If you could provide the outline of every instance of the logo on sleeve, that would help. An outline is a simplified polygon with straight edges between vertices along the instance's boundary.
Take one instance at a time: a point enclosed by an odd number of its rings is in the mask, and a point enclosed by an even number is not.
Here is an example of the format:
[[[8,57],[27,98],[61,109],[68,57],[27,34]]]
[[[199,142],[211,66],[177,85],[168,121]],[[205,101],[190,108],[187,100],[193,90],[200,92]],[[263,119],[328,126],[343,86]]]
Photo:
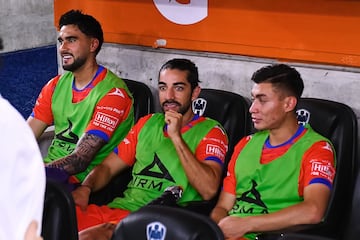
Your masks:
[[[225,154],[219,146],[212,144],[207,144],[206,147],[206,154],[209,155],[217,156],[218,158],[223,159],[225,155]]]
[[[99,125],[100,127],[105,128],[109,127],[113,129],[115,129],[117,125],[118,119],[112,116],[101,112],[97,112],[97,113],[94,119],[94,123]]]
[[[313,161],[311,164],[311,175],[318,176],[326,178],[330,180],[332,179],[335,173],[335,171],[333,167],[330,163],[324,163],[320,161]]]
[[[114,95],[119,96],[124,98],[124,94],[122,92],[119,88],[115,88],[115,90],[107,95],[109,96]]]

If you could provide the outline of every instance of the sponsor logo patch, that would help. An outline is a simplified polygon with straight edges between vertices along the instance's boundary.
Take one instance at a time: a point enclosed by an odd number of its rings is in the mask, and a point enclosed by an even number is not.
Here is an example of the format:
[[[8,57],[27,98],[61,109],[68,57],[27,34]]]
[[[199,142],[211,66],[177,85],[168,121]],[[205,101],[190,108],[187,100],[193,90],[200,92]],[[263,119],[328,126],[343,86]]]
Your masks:
[[[114,129],[117,125],[118,119],[113,117],[113,116],[100,112],[97,112],[96,116],[95,117],[94,122],[95,122],[101,125],[105,125],[106,127],[110,127]]]
[[[213,155],[219,157],[221,159],[223,159],[225,155],[225,154],[219,146],[211,144],[207,144],[206,147],[206,154],[211,155]]]
[[[124,94],[122,92],[119,88],[116,88],[114,91],[108,94],[109,96],[113,95],[123,97],[124,99]]]
[[[333,177],[335,173],[335,171],[331,164],[321,162],[319,161],[315,161],[311,163],[311,174],[317,176],[323,177],[329,179],[330,181]]]

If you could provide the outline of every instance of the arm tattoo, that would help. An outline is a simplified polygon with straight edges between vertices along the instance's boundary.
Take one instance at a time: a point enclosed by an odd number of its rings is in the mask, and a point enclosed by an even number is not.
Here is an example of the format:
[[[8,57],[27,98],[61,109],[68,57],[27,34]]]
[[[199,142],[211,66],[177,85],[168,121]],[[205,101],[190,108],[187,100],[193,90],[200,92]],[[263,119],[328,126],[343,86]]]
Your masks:
[[[64,169],[68,174],[73,175],[81,172],[85,170],[93,159],[99,150],[106,144],[105,140],[95,135],[91,134],[85,133],[83,137],[79,141],[73,153],[65,157],[55,161],[49,164],[48,166],[51,167]]]

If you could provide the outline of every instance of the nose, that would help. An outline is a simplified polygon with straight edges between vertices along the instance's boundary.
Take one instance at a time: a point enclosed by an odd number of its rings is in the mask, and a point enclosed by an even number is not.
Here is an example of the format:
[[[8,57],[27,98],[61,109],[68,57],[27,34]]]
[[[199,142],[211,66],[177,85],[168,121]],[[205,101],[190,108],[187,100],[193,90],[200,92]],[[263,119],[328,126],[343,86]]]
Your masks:
[[[256,102],[254,101],[253,100],[249,108],[249,112],[252,113],[256,112],[257,111]]]
[[[58,50],[59,48],[59,52],[61,52],[65,50],[66,48],[66,44],[64,40],[63,42],[59,43]]]
[[[174,92],[175,91],[171,88],[169,88],[166,93],[166,98],[169,99],[173,100],[175,95]]]

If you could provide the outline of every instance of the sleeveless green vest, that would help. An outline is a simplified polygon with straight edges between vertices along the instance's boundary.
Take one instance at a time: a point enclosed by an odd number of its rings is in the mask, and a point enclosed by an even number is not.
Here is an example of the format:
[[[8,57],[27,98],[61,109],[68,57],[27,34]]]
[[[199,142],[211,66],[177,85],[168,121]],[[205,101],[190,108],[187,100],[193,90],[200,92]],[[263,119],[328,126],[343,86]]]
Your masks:
[[[133,167],[132,174],[132,180],[128,185],[123,198],[116,198],[113,202],[108,205],[109,207],[126,209],[131,211],[135,211],[161,195],[167,187],[177,185],[183,187],[183,194],[178,203],[185,206],[188,201],[202,200],[201,196],[189,183],[181,163],[174,146],[170,138],[164,136],[163,130],[165,125],[164,114],[156,113],[145,123],[138,136],[138,143],[136,147],[136,160]],[[203,138],[214,126],[219,125],[219,123],[211,119],[207,119],[198,123],[182,134],[183,138],[193,153],[194,153],[198,145]]]
[[[71,72],[67,72],[62,75],[57,84],[52,97],[52,110],[54,118],[55,136],[50,147],[49,146],[48,154],[44,161],[48,163],[68,155],[73,152],[79,139],[83,134],[93,114],[96,104],[114,87],[125,89],[129,96],[132,97],[125,83],[109,70],[107,70],[107,73],[104,79],[97,84],[90,92],[88,96],[78,103],[72,103],[72,85],[74,76]],[[117,127],[110,140],[99,151],[86,170],[76,175],[77,179],[82,182],[89,172],[105,158],[117,145],[126,135],[134,123],[133,107],[126,120]],[[114,122],[109,118],[109,124],[114,124]]]
[[[316,142],[321,141],[326,141],[330,143],[330,141],[314,131],[309,125],[306,125],[307,130],[305,134],[292,145],[285,154],[267,164],[260,164],[260,158],[264,144],[269,135],[269,131],[262,131],[254,134],[250,141],[244,147],[237,159],[235,167],[236,183],[236,201],[233,207],[229,212],[229,215],[242,217],[251,216],[275,212],[303,201],[303,198],[298,195],[298,182],[302,161],[302,157],[307,150]],[[255,239],[256,234],[246,234],[246,238],[251,239]]]

